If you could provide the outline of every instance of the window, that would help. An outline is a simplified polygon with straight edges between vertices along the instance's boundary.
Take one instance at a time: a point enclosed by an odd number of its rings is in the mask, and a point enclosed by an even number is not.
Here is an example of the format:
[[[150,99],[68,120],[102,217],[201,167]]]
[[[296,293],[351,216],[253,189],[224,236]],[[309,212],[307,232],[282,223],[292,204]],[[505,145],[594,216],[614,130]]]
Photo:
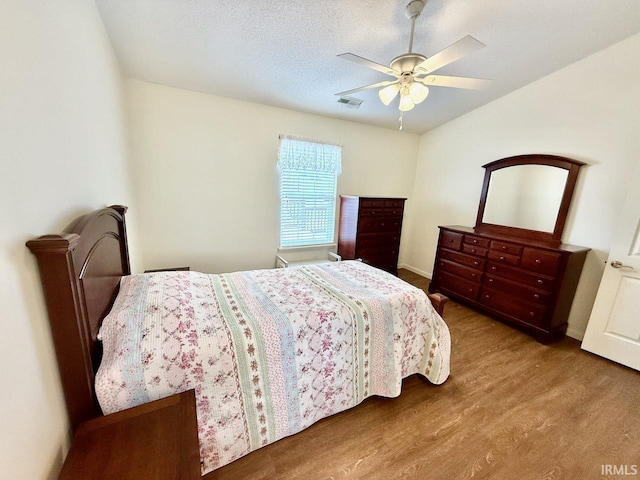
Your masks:
[[[296,137],[281,136],[280,141],[278,164],[280,175],[280,247],[296,247],[334,243],[337,176],[341,173],[341,146],[294,138]]]

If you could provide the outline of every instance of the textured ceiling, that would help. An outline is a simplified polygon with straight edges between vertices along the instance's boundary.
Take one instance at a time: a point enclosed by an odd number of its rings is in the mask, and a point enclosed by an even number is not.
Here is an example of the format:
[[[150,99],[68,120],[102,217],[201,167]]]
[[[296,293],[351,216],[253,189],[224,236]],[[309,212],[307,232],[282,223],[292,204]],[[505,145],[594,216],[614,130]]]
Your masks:
[[[358,110],[338,104],[335,93],[392,78],[383,74],[337,57],[341,53],[350,52],[387,66],[394,57],[408,51],[410,22],[403,14],[408,0],[95,0],[126,77],[202,92],[397,129],[399,113],[396,102],[385,108],[374,89],[351,95],[364,101]],[[419,133],[429,130],[640,31],[640,0],[428,0],[421,16],[417,19],[413,51],[429,57],[466,35],[472,35],[487,46],[439,70],[437,74],[486,78],[495,80],[489,90],[477,91],[433,87],[426,101],[404,115],[404,130]],[[593,72],[605,81],[607,72]]]

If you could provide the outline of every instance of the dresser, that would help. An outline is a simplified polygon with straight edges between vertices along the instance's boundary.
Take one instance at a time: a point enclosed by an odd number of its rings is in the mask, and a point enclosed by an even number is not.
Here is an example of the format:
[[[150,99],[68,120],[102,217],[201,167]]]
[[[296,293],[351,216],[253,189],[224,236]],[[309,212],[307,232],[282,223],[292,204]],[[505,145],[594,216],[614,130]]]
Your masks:
[[[432,292],[441,292],[491,316],[522,328],[544,342],[564,335],[572,302],[588,249],[564,244],[553,245],[520,237],[485,233],[472,228],[459,226],[439,226],[440,231],[432,280],[428,289]]]
[[[401,230],[402,226],[405,198],[367,197],[340,195],[340,213],[338,243],[338,254],[344,259],[360,259],[364,262],[397,275],[397,269]]]

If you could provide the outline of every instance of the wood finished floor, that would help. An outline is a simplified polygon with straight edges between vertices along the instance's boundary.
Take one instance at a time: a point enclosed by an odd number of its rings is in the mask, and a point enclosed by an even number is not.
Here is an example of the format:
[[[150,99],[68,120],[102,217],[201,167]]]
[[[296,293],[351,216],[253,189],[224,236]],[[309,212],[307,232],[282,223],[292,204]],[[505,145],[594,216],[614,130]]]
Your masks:
[[[640,466],[640,374],[636,372],[580,350],[578,342],[568,337],[558,343],[543,345],[516,330],[453,302],[448,302],[444,316],[452,335],[452,375],[442,386],[435,386],[417,375],[404,379],[402,394],[397,398],[371,397],[355,408],[323,420],[304,431],[256,451],[206,476],[206,480],[294,479],[407,479],[452,480],[456,479],[543,480],[567,480],[640,478],[640,473],[633,475],[602,475],[602,465],[626,465],[630,474],[632,465]],[[402,269],[399,276],[421,288],[426,288],[429,280]]]

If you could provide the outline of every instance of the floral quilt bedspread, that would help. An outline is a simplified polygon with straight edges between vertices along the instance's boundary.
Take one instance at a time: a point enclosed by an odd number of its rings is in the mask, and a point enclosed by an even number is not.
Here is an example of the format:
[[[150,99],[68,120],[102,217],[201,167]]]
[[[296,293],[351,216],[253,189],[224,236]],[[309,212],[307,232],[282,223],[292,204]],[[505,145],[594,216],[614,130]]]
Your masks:
[[[194,272],[166,272],[123,277],[115,306],[104,321],[99,334],[104,346],[103,359],[96,378],[96,393],[105,415],[193,388],[196,392],[198,429],[204,474],[267,444],[300,431],[316,421],[349,408],[371,395],[393,397],[400,394],[402,378],[418,372],[437,385],[445,381],[449,374],[450,337],[448,329],[423,292],[385,272],[355,261],[213,275]]]

